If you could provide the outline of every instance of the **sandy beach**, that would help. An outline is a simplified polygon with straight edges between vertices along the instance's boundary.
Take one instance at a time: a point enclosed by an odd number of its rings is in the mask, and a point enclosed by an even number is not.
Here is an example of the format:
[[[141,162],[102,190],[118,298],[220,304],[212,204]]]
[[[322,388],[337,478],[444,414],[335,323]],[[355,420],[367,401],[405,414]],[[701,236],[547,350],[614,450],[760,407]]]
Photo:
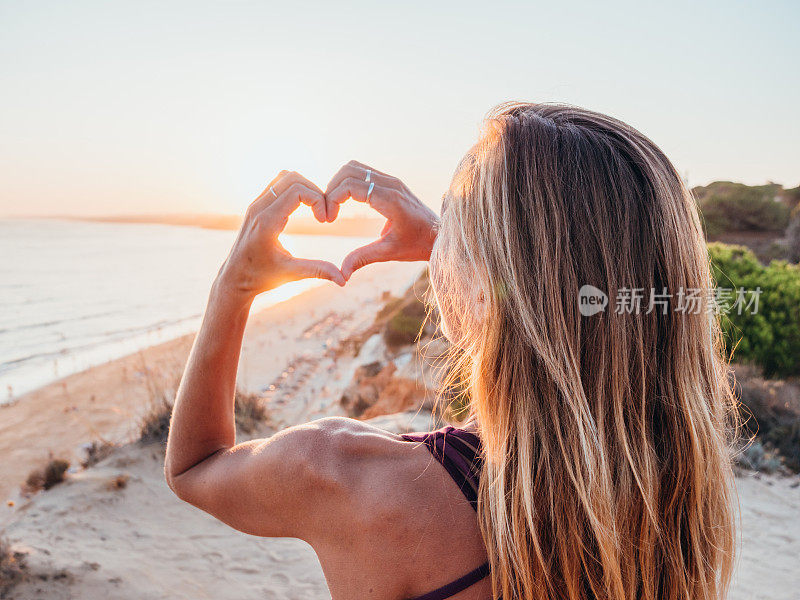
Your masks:
[[[116,443],[127,441],[139,428],[142,416],[150,406],[153,398],[173,394],[193,341],[194,335],[187,335],[67,377],[23,396],[11,405],[0,405],[0,457],[0,498],[10,498],[31,470],[42,465],[52,455],[76,462],[82,458],[81,446],[96,439]],[[330,368],[333,382],[345,380],[347,374],[332,368],[332,361],[324,361],[325,349],[371,321],[385,292],[397,294],[406,288],[421,267],[418,263],[377,265],[355,274],[346,287],[341,289],[327,282],[251,316],[246,334],[239,371],[239,387],[246,392],[267,392],[269,384],[283,382],[283,388],[294,385],[301,375],[309,378]],[[291,366],[290,381],[280,380],[280,375]],[[311,387],[311,393],[321,392],[325,386]],[[313,405],[315,398],[309,397],[303,401]]]
[[[186,336],[55,382],[0,410],[0,450],[8,459],[0,464],[3,497],[12,501],[2,508],[3,534],[25,568],[24,580],[4,597],[26,600],[113,598],[122,600],[168,598],[193,599],[321,599],[330,597],[315,555],[308,545],[296,540],[255,538],[235,531],[175,498],[163,480],[163,447],[159,444],[130,443],[154,397],[171,393],[193,339]],[[269,435],[284,426],[327,415],[346,414],[339,400],[361,364],[382,353],[365,343],[357,353],[343,352],[343,342],[369,327],[389,295],[400,296],[420,270],[420,264],[376,265],[357,273],[343,290],[324,284],[251,317],[240,364],[239,388],[264,398],[270,419],[252,435]],[[743,473],[737,479],[740,504],[740,550],[732,600],[787,600],[797,598],[798,581],[796,561],[800,553],[800,478]],[[71,472],[64,483],[26,499],[17,491],[29,472],[52,455],[79,463],[83,444],[100,439],[120,445],[109,456],[92,467]],[[429,412],[415,409],[374,418],[375,425],[394,431],[423,430],[434,426]],[[408,376],[406,366],[391,376]]]

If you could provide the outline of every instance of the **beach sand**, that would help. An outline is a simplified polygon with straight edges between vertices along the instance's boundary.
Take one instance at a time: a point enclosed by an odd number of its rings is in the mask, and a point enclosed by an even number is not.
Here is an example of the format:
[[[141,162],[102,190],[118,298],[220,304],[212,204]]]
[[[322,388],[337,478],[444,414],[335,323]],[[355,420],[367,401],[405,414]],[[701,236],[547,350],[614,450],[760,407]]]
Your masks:
[[[20,508],[6,535],[25,553],[31,577],[9,596],[18,600],[95,599],[144,600],[161,598],[230,600],[281,599],[312,600],[330,598],[319,564],[311,548],[299,540],[258,538],[240,533],[176,499],[163,482],[163,450],[157,446],[128,446],[96,467],[74,476]],[[797,600],[798,594],[797,558],[800,554],[800,490],[797,478],[755,477],[748,475],[736,481],[742,501],[742,548],[730,600]],[[424,429],[425,421],[412,423],[413,413],[378,419],[378,424],[393,430]],[[116,489],[115,480],[121,475],[129,478],[125,489]]]
[[[767,476],[756,473],[744,473],[736,479],[739,503],[738,557],[736,570],[730,600],[797,600],[800,596],[800,476],[787,477]]]
[[[32,470],[41,467],[51,455],[77,462],[83,457],[81,446],[96,439],[116,443],[126,441],[138,432],[141,420],[154,398],[173,394],[194,338],[193,333],[70,376],[20,397],[15,403],[0,406],[0,499],[10,498]],[[252,316],[248,324],[240,363],[239,386],[245,392],[262,392],[272,383],[281,383],[283,389],[315,381],[330,370],[332,384],[349,379],[348,373],[333,368],[333,359],[325,359],[325,351],[341,339],[371,323],[385,292],[400,294],[423,267],[419,263],[377,264],[357,272],[343,289],[326,282],[287,301],[267,308]],[[302,400],[302,411],[316,400],[310,396]],[[327,382],[309,388],[312,393],[322,392]],[[280,377],[287,368],[291,368],[290,377]]]
[[[3,507],[4,534],[26,565],[26,579],[6,597],[22,600],[91,599],[147,600],[160,598],[233,600],[266,599],[319,599],[331,597],[312,549],[298,540],[256,538],[233,530],[174,497],[163,480],[163,448],[159,443],[122,445],[97,465],[70,475],[65,482],[26,500],[14,492],[32,467],[39,466],[50,450],[57,455],[79,456],[81,444],[101,436],[114,441],[129,439],[155,388],[172,385],[191,344],[191,335],[68,378],[21,399],[16,405],[0,410],[0,452],[17,452],[2,465],[5,495],[15,498],[14,506]],[[248,327],[240,371],[240,387],[267,396],[271,421],[253,435],[268,435],[279,427],[342,411],[338,401],[360,358],[341,352],[340,341],[371,324],[385,291],[399,295],[418,271],[420,265],[379,265],[358,273],[344,290],[325,285],[255,315]],[[741,505],[740,553],[731,600],[796,600],[800,588],[797,561],[800,551],[800,478],[745,473],[736,479]],[[432,425],[430,414],[414,411],[374,418],[375,425],[396,431],[429,429]],[[4,415],[12,415],[16,426],[10,427]]]

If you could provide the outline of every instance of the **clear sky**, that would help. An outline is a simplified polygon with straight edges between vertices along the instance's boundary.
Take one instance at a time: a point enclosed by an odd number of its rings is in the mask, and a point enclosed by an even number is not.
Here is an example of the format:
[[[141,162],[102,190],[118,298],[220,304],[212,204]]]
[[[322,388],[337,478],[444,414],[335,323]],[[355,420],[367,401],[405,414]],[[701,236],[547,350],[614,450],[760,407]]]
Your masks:
[[[353,157],[400,176],[421,198],[436,207],[459,158],[475,140],[482,118],[493,105],[506,100],[564,101],[612,114],[636,126],[661,146],[693,185],[724,179],[760,184],[771,179],[792,188],[800,183],[800,2],[479,2],[393,2],[389,3],[192,1],[27,2],[0,0],[0,214],[96,214],[174,212],[240,212],[279,169],[294,168],[323,186],[341,164]]]

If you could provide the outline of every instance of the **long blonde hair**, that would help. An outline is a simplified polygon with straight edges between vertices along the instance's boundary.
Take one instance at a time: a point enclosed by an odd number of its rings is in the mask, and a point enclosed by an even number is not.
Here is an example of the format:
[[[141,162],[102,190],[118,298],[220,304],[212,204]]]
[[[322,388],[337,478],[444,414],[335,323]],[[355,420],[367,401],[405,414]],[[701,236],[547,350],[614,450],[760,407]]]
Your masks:
[[[719,326],[709,306],[710,268],[694,200],[667,157],[644,135],[616,119],[568,105],[503,104],[490,115],[484,135],[461,164],[445,201],[440,234],[431,263],[432,283],[446,329],[467,362],[471,410],[479,424],[485,454],[478,513],[491,564],[494,596],[506,599],[589,599],[716,600],[724,597],[732,571],[734,544],[730,442],[735,429],[734,404],[727,366],[721,355]],[[578,292],[587,283],[609,295],[607,309],[591,316],[580,315]],[[695,297],[691,310],[681,306],[681,297]],[[614,301],[627,296],[632,299],[622,311]],[[647,304],[652,290],[661,300],[654,305]]]

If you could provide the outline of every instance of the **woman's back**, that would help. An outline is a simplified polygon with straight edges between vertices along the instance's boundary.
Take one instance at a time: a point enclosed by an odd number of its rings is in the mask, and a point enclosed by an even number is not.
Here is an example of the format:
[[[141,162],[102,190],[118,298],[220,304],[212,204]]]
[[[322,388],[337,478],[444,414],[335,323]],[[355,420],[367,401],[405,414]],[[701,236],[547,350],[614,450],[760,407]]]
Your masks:
[[[444,201],[441,222],[396,178],[353,161],[340,170],[324,192],[298,174],[282,172],[250,207],[232,252],[218,276],[176,400],[168,445],[166,472],[169,485],[181,497],[240,530],[260,536],[290,536],[306,540],[317,552],[334,598],[439,598],[469,582],[454,598],[470,600],[501,596],[508,600],[720,600],[725,594],[733,566],[734,538],[729,443],[736,426],[729,373],[722,356],[707,252],[694,200],[666,156],[643,134],[614,118],[575,107],[543,104],[510,104],[499,107],[488,120],[487,131],[462,161]],[[429,259],[433,294],[457,361],[445,390],[462,394],[481,433],[480,461],[474,460],[477,439],[453,429],[425,437],[403,438],[348,419],[327,419],[286,430],[268,439],[236,444],[233,410],[238,356],[250,305],[255,295],[288,280],[314,276],[344,284],[353,271],[374,261]],[[348,197],[365,202],[388,219],[380,239],[350,253],[340,268],[321,260],[300,260],[289,255],[276,240],[292,211],[305,202],[320,221],[332,221]],[[587,311],[581,297],[587,289],[599,301]]]
[[[711,600],[724,596],[732,570],[734,545],[729,442],[736,428],[735,403],[721,345],[707,250],[694,199],[661,149],[634,128],[606,115],[566,105],[512,103],[498,107],[488,120],[485,134],[462,162],[445,200],[440,233],[430,260],[431,279],[446,331],[464,359],[456,374],[467,379],[471,411],[480,423],[485,454],[479,510],[497,592],[508,600],[678,599]]]
[[[331,453],[328,460],[347,466],[339,472],[341,490],[346,490],[347,519],[330,525],[338,530],[330,536],[331,543],[314,545],[333,598],[413,598],[417,600],[485,600],[491,596],[486,553],[476,515],[479,441],[475,434],[451,428],[429,433],[396,436],[356,421],[333,418],[314,422]]]

